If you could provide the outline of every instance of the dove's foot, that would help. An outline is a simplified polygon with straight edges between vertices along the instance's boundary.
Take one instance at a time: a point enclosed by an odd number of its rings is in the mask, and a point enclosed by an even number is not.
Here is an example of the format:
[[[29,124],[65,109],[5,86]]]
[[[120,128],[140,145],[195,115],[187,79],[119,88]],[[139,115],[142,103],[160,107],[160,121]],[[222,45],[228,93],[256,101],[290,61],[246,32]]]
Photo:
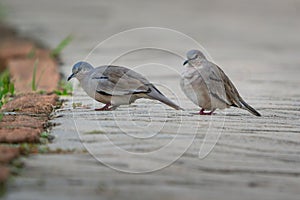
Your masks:
[[[212,111],[208,112],[203,112],[206,110],[202,108],[199,113],[201,115],[212,115],[212,114],[215,110],[214,108]]]
[[[113,110],[111,109],[115,107],[111,106],[113,107],[109,107],[112,105],[109,103],[107,104],[103,107],[101,108],[95,109],[95,111],[108,111]]]
[[[110,111],[115,110],[118,106],[111,105],[109,102],[108,105],[107,103],[104,107],[100,108],[94,110],[96,111]]]

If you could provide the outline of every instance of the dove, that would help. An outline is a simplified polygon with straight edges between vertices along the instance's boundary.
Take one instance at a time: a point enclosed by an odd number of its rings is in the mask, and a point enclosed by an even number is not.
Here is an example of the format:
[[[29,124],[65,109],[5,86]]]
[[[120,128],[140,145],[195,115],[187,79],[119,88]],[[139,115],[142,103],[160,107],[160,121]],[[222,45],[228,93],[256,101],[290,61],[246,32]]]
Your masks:
[[[187,52],[187,60],[182,64],[187,66],[182,74],[180,82],[181,88],[185,94],[194,104],[198,105],[201,109],[199,113],[201,115],[210,115],[217,109],[223,109],[228,108],[232,106],[244,109],[257,116],[261,116],[262,115],[245,102],[240,95],[238,91],[231,81],[221,68],[215,64],[207,60],[203,53],[198,50],[191,50]]]
[[[102,66],[94,68],[92,65],[87,62],[80,61],[74,65],[72,69],[72,73],[67,80],[69,81],[73,78],[77,78],[81,86],[86,93],[97,101],[105,104],[103,108],[94,109],[98,111],[111,110],[117,109],[116,108],[121,105],[128,105],[132,103],[136,100],[140,98],[144,98],[148,99],[157,100],[177,110],[184,110],[174,103],[165,96],[151,83],[142,75],[130,69],[121,66],[107,65]]]

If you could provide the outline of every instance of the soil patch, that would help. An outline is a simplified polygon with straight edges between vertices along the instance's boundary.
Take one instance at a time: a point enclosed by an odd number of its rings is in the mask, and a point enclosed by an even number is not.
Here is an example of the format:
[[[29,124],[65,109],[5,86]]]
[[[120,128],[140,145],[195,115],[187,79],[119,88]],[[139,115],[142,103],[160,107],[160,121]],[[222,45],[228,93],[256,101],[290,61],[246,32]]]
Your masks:
[[[50,127],[48,122],[50,114],[54,109],[58,100],[57,95],[50,93],[57,88],[60,78],[57,60],[50,55],[50,50],[43,48],[31,40],[21,37],[12,29],[0,24],[0,73],[7,69],[10,73],[11,79],[14,84],[17,95],[10,101],[2,107],[1,112],[3,116],[0,122],[0,186],[2,186],[9,177],[10,170],[10,164],[12,160],[19,156],[21,152],[20,145],[12,145],[12,144],[35,143],[40,143],[40,134]],[[45,94],[32,93],[33,85],[34,84],[36,91],[44,91]],[[35,73],[35,81],[32,80]]]

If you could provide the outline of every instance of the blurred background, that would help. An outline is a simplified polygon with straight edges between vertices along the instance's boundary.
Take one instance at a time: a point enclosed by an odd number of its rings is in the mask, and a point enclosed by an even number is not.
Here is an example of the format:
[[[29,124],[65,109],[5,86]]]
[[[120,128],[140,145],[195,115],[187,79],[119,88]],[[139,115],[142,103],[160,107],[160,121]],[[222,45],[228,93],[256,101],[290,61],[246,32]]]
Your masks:
[[[300,46],[299,32],[300,28],[299,14],[300,6],[300,1],[296,0],[256,0],[252,1],[244,0],[232,0],[226,1],[214,0],[200,1],[196,0],[178,1],[148,1],[130,0],[124,1],[120,0],[108,1],[88,0],[83,2],[78,0],[67,1],[27,0],[22,1],[14,0],[2,0],[2,6],[5,10],[5,21],[15,26],[21,33],[39,40],[52,48],[68,35],[73,35],[74,39],[62,53],[63,60],[68,67],[77,61],[82,59],[98,44],[109,37],[120,32],[133,28],[150,26],[174,29],[190,36],[203,46],[215,60],[219,64],[231,75],[239,81],[245,78],[250,78],[255,73],[255,78],[264,81],[266,75],[280,81],[287,78],[292,79],[297,78],[293,71],[299,64],[298,54]],[[240,76],[236,76],[236,69],[239,69]],[[188,49],[183,49],[184,53]],[[105,52],[100,55],[105,56]]]
[[[57,43],[68,34],[73,34],[76,39],[66,54],[89,50],[103,40],[114,34],[136,27],[155,26],[177,30],[190,36],[198,41],[214,55],[218,55],[219,59],[229,56],[248,59],[275,59],[279,53],[282,60],[288,60],[288,55],[294,56],[299,45],[299,16],[300,2],[296,0],[256,0],[252,1],[242,0],[234,0],[224,1],[214,0],[200,1],[196,0],[178,1],[149,1],[129,0],[125,1],[119,0],[109,1],[88,0],[83,2],[78,0],[66,1],[28,0],[21,1],[15,0],[3,0],[2,4],[5,9],[6,21],[16,26],[23,33],[39,39],[50,46]],[[73,59],[80,59],[79,53]]]

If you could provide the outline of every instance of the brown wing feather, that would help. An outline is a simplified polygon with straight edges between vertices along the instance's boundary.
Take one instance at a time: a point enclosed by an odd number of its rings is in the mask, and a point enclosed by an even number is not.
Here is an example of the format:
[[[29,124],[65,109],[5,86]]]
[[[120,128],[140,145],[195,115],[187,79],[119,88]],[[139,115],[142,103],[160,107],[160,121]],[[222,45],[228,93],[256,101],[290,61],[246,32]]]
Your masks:
[[[216,66],[219,70],[221,76],[224,83],[224,86],[226,94],[228,100],[232,105],[230,106],[234,106],[242,108],[243,106],[240,101],[242,99],[238,91],[235,87],[231,81],[228,77],[220,67],[216,65]]]
[[[108,78],[100,81],[97,90],[105,92],[112,95],[122,95],[133,94],[137,92],[143,92],[147,93],[149,89],[148,85],[146,84],[150,84],[148,80],[140,74],[135,72],[134,71],[124,67],[116,66],[103,66],[100,74],[97,74]]]

